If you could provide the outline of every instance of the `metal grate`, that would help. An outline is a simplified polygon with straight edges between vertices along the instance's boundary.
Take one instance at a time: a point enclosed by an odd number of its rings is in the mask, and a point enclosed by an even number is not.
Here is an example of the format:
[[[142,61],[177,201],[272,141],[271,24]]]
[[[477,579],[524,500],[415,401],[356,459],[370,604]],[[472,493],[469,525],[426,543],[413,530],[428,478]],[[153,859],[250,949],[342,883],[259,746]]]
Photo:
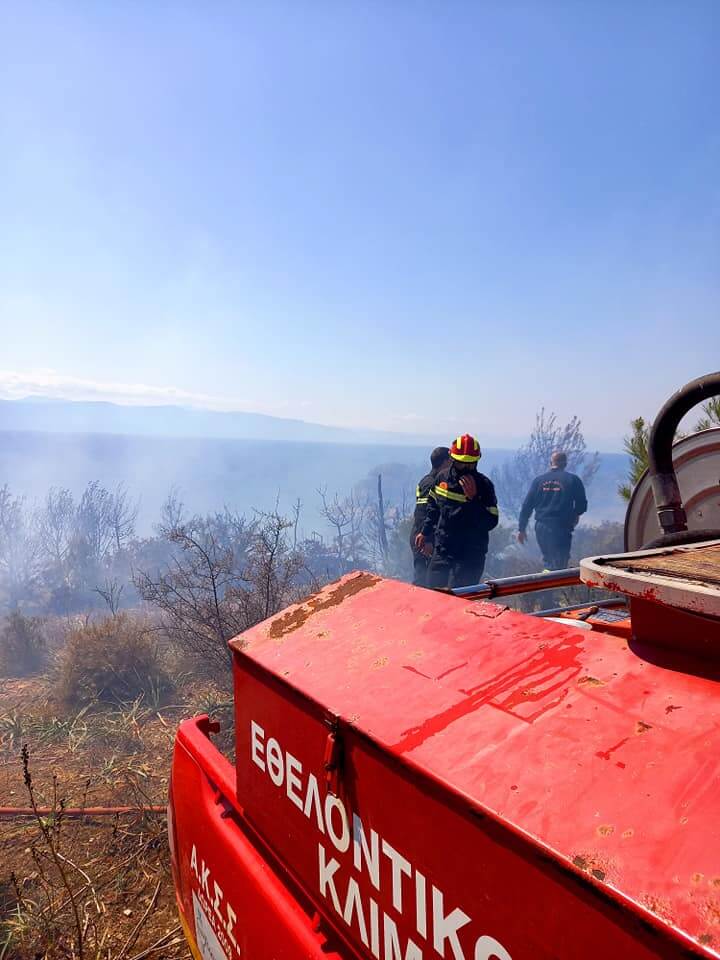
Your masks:
[[[682,548],[656,555],[623,559],[617,558],[605,562],[607,566],[624,570],[633,573],[647,573],[683,581],[700,583],[712,587],[720,587],[720,543],[709,546],[700,546],[689,548]]]

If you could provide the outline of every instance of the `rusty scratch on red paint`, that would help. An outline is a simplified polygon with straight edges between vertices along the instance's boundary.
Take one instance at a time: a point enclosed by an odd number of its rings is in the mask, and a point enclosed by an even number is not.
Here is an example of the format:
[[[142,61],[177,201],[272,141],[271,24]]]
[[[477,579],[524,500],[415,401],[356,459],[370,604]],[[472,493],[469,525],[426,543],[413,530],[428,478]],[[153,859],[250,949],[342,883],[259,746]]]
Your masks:
[[[423,672],[411,665],[403,665],[403,669],[415,674],[427,680],[434,681],[441,680],[449,674],[454,672],[468,665],[468,661],[464,661],[464,662],[446,670],[436,676],[431,676]]]
[[[464,612],[469,615],[479,617],[491,619],[495,619],[508,610],[507,605],[500,604],[488,601],[476,601],[465,608]]]
[[[415,674],[427,680],[432,681],[434,678],[424,673],[411,665],[403,665],[403,669]]]
[[[598,751],[595,755],[602,759],[609,760],[612,754],[629,741],[632,740],[630,736],[625,737],[616,744],[605,751]],[[635,736],[640,736],[652,729],[652,725],[641,720],[636,723],[634,730]],[[624,768],[625,764],[618,763],[616,765]]]
[[[464,662],[450,668],[439,674],[436,679],[440,680],[441,679],[461,668],[467,666],[468,661],[464,661]]]
[[[612,754],[628,742],[631,738],[629,736],[623,738],[616,744],[611,747],[605,751],[598,751],[595,755],[600,758],[605,760],[609,760]]]
[[[301,627],[313,614],[340,604],[346,599],[378,583],[381,578],[367,573],[361,573],[330,589],[323,591],[299,606],[292,609],[272,622],[268,634],[272,638],[277,639]]]

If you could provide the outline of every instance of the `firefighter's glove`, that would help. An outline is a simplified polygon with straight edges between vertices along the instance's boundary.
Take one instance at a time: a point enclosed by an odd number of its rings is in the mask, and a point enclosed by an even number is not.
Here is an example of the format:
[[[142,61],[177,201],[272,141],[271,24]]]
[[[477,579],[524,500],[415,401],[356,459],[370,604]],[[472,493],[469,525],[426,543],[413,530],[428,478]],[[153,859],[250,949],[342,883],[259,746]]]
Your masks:
[[[416,550],[424,555],[429,557],[433,551],[433,547],[431,543],[427,542],[422,532],[416,534],[415,543]]]
[[[477,495],[477,486],[475,478],[470,474],[465,474],[460,477],[459,481],[465,495],[470,500],[474,499]]]

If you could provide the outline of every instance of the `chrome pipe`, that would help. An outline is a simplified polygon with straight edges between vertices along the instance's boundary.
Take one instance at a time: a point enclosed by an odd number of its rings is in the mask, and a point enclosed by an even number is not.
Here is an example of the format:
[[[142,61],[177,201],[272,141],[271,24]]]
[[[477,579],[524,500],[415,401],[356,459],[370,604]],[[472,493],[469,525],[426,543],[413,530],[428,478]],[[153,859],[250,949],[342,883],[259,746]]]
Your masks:
[[[593,601],[588,601],[583,603],[532,612],[528,615],[536,617],[543,617],[554,616],[559,614],[592,608],[625,607],[627,606],[627,600],[621,598]]]
[[[453,595],[465,598],[476,599],[487,599],[524,593],[570,586],[580,584],[580,567],[485,581],[475,585],[455,588],[450,591]]]

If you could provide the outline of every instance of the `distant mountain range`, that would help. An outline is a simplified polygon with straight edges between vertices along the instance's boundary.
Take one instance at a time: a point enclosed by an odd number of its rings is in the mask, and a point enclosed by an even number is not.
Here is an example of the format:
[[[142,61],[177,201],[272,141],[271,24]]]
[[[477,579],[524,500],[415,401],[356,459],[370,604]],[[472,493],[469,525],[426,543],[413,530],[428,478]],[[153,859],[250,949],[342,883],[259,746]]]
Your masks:
[[[18,400],[0,400],[0,430],[31,431],[53,433],[89,433],[217,439],[271,440],[310,442],[418,445],[428,443],[434,446],[438,441],[427,436],[327,426],[294,419],[244,412],[226,412],[196,409],[172,405],[156,406],[123,405],[102,401],[73,401],[40,397]]]
[[[298,498],[303,502],[303,525],[306,532],[323,528],[318,490],[344,495],[361,483],[374,488],[378,471],[383,473],[386,502],[398,504],[413,497],[417,479],[427,471],[429,452],[439,438],[337,428],[252,413],[225,413],[170,406],[126,406],[108,402],[37,399],[0,400],[0,485],[8,483],[13,493],[35,501],[43,498],[50,487],[68,487],[78,496],[89,481],[96,480],[113,489],[120,481],[141,501],[139,523],[142,532],[149,531],[171,486],[177,488],[191,510],[215,510],[226,504],[245,512],[272,509],[277,501],[286,512]],[[621,519],[625,511],[616,486],[626,477],[628,460],[624,454],[601,454],[600,469],[590,491],[589,522]],[[509,448],[484,446],[481,469],[489,474],[513,454]]]

